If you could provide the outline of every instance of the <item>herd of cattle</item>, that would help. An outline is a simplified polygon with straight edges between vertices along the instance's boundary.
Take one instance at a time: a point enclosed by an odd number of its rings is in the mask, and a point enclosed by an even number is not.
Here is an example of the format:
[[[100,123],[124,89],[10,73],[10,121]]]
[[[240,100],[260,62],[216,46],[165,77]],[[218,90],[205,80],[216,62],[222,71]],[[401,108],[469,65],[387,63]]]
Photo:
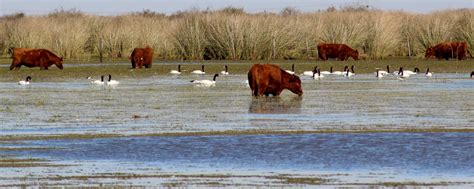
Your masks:
[[[279,66],[270,64],[254,64],[248,72],[248,84],[252,91],[252,95],[257,96],[268,95],[278,96],[285,88],[300,96],[304,93],[301,86],[301,81],[299,77],[286,71],[281,69]],[[18,69],[23,65],[29,67],[40,67],[40,69],[45,69],[54,64],[60,69],[63,69],[63,58],[56,55],[50,51],[45,49],[17,48],[11,48],[12,62],[9,70]],[[468,54],[472,57],[466,42],[445,42],[429,48],[426,50],[425,57],[428,58],[435,57],[439,59],[443,59],[456,58],[460,60],[466,59]],[[344,44],[332,44],[322,43],[317,46],[319,58],[324,61],[330,58],[338,59],[342,61],[346,60],[350,57],[355,60],[359,60],[359,52]],[[153,49],[148,46],[144,48],[135,48],[129,58],[132,64],[132,68],[151,68],[153,57]],[[218,75],[214,76],[214,82]],[[474,72],[470,74],[473,78]],[[379,71],[377,71],[377,76],[379,75]],[[313,72],[313,76],[316,70]]]
[[[10,52],[12,56],[12,63],[9,70],[18,69],[23,65],[29,67],[39,67],[42,69],[48,69],[48,67],[54,64],[60,69],[63,69],[63,58],[56,55],[50,51],[45,49],[17,48],[10,48]],[[426,58],[436,57],[438,59],[445,59],[456,58],[460,60],[466,59],[468,54],[472,59],[472,56],[469,50],[466,42],[444,42],[432,47],[427,48],[425,55]],[[359,52],[344,44],[337,44],[321,43],[317,46],[319,58],[324,61],[330,58],[337,59],[342,61],[346,60],[350,57],[355,60],[359,60]],[[129,58],[132,64],[132,68],[150,68],[152,65],[154,50],[148,46],[144,48],[135,48]]]

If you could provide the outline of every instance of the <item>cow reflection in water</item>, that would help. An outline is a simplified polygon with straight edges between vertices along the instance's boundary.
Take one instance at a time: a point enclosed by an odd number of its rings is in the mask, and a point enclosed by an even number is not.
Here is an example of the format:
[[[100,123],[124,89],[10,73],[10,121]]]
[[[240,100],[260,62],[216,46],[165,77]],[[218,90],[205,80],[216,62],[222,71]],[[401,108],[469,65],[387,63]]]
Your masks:
[[[268,97],[256,98],[252,98],[249,108],[249,113],[268,114],[297,114],[301,113],[301,108],[302,100],[303,98],[299,96],[296,96],[289,99],[278,97]]]

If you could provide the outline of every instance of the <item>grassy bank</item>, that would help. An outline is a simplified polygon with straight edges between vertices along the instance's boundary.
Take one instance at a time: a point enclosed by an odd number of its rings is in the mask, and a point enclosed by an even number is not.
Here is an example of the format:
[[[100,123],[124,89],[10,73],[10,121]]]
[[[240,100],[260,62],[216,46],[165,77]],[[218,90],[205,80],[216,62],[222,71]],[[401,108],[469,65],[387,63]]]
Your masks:
[[[24,14],[7,15],[0,18],[0,52],[6,55],[9,47],[47,48],[68,59],[76,59],[89,61],[101,54],[107,59],[111,57],[128,57],[133,48],[148,45],[154,48],[156,58],[168,60],[201,60],[205,59],[250,60],[307,59],[317,58],[316,45],[321,42],[345,43],[357,49],[370,59],[377,59],[398,56],[407,56],[422,57],[427,47],[446,41],[468,41],[472,53],[474,50],[474,9],[449,10],[420,14],[396,11],[383,11],[359,7],[348,7],[340,9],[331,9],[308,13],[304,13],[293,9],[286,9],[279,13],[246,13],[241,9],[229,7],[221,10],[209,11],[192,10],[166,15],[150,11],[146,11],[115,16],[106,16],[88,15],[76,10],[58,10],[46,15],[29,16]]]
[[[126,62],[119,64],[111,64],[107,63],[99,64],[91,64],[89,63],[82,65],[72,63],[64,65],[64,69],[60,70],[53,66],[48,70],[41,70],[38,68],[31,68],[23,67],[19,70],[9,71],[9,64],[4,64],[0,69],[0,81],[9,82],[24,79],[28,75],[32,76],[35,82],[42,81],[49,81],[53,82],[69,80],[73,79],[76,80],[84,79],[88,76],[92,76],[97,77],[104,74],[112,74],[116,79],[133,78],[141,78],[159,75],[168,74],[170,70],[177,69],[177,64],[182,64],[181,68],[184,74],[188,74],[193,70],[201,69],[201,64],[206,65],[205,69],[208,74],[217,73],[224,70],[223,65],[228,65],[230,74],[246,74],[247,72],[254,63],[272,63],[280,65],[284,69],[291,69],[291,65],[295,63],[295,69],[297,74],[310,70],[317,66],[321,67],[321,70],[329,70],[332,65],[335,70],[342,71],[345,65],[355,65],[355,72],[360,74],[365,73],[373,73],[377,68],[385,70],[387,65],[390,65],[391,72],[396,71],[401,65],[407,70],[412,70],[417,67],[423,72],[429,67],[431,72],[438,73],[463,73],[468,77],[470,72],[474,70],[474,59],[462,61],[443,61],[431,60],[409,59],[403,59],[370,60],[360,61],[328,61],[324,62],[320,61],[289,60],[285,61],[214,61],[192,62],[155,62],[151,69],[131,69],[131,64]]]

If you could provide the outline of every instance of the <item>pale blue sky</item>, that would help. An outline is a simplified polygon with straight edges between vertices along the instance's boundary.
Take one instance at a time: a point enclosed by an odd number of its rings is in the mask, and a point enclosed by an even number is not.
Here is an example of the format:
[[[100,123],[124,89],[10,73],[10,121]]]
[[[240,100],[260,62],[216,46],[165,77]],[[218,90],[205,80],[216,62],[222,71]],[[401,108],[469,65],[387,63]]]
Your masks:
[[[253,0],[0,0],[0,15],[22,12],[29,14],[46,14],[58,8],[69,9],[75,8],[87,13],[105,15],[113,15],[147,9],[168,14],[181,10],[188,10],[194,8],[204,9],[208,8],[213,9],[218,9],[229,6],[243,8],[248,12],[258,12],[262,11],[279,12],[282,8],[290,6],[305,11],[323,10],[330,6],[338,7],[350,4],[356,2],[360,2],[379,9],[388,10],[402,10],[412,12],[427,13],[432,11],[450,8],[474,8],[474,0],[259,0],[261,1]]]

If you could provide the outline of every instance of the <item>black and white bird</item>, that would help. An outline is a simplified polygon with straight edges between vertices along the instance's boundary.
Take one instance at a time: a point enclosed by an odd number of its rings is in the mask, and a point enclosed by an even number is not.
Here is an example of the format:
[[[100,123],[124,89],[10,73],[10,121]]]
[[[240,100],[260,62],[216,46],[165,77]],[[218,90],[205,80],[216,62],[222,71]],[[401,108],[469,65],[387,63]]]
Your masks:
[[[201,86],[207,86],[205,87],[214,86],[216,83],[216,79],[219,75],[220,74],[215,74],[213,78],[213,80],[192,80],[191,83]]]
[[[104,75],[102,75],[100,80],[92,80],[92,77],[90,76],[86,78],[92,81],[89,83],[99,85],[104,85],[105,81],[104,83]]]
[[[345,75],[344,73],[344,77],[350,77],[354,75],[355,75],[354,66],[353,64],[350,69],[347,69]]]
[[[383,78],[384,76],[378,68],[375,73],[375,77],[379,79]]]
[[[317,71],[319,67],[318,66],[314,66],[316,67],[311,71],[304,71],[302,75],[307,76],[314,76],[312,75],[316,72],[314,71]]]
[[[382,70],[378,69],[376,70],[378,70],[378,74],[382,75],[382,77],[390,73],[390,69],[388,64],[387,67],[386,65],[387,71]],[[377,75],[377,72],[375,72],[373,73]]]
[[[425,75],[425,77],[430,78],[434,75],[430,72],[429,73],[429,68],[427,68]]]
[[[114,80],[112,80],[112,76],[110,74],[108,75],[109,77],[106,83],[106,84],[110,86],[118,85],[120,83],[118,81]]]
[[[31,76],[27,76],[25,80],[22,80],[18,82],[18,85],[30,85],[31,79],[32,79]]]
[[[291,70],[284,70],[288,73],[291,74],[295,74],[295,66],[293,63],[292,66]]]
[[[220,72],[222,76],[223,75],[229,75],[228,68],[228,66],[227,65],[223,66],[225,67],[225,70]]]
[[[313,77],[312,75],[313,79],[317,80],[325,77],[323,76],[325,75],[321,75],[320,68],[316,67],[315,66],[315,70],[313,72]]]
[[[194,74],[203,75],[205,74],[204,68],[204,65],[202,65],[201,70],[195,70],[190,73]]]
[[[172,70],[171,69],[170,74],[179,75],[181,74],[181,66],[182,65],[178,64],[178,70]]]

